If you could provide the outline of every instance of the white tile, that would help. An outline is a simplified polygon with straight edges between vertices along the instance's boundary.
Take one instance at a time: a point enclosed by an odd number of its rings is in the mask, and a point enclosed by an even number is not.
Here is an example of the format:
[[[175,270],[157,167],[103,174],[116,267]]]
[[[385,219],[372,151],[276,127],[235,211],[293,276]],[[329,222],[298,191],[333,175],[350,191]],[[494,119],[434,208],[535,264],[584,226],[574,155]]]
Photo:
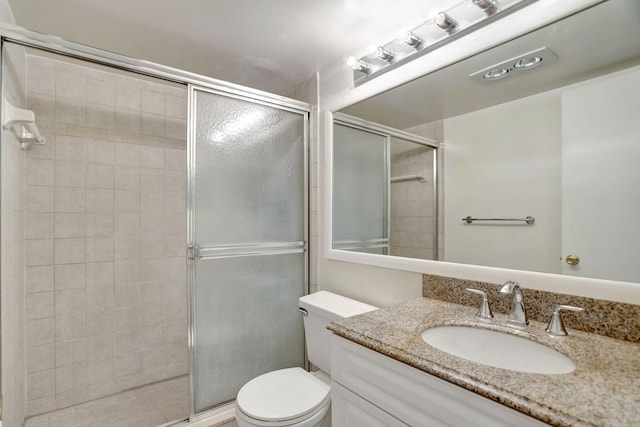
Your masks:
[[[140,166],[140,145],[135,144],[123,143],[115,143],[115,164],[122,166]]]
[[[90,78],[87,81],[87,102],[99,104],[106,106],[114,107],[116,99],[116,88],[115,81],[108,81]]]
[[[55,97],[47,95],[30,93],[29,92],[27,100],[27,105],[29,109],[33,111],[38,120],[53,122],[55,119]]]
[[[140,330],[132,330],[115,333],[115,352],[116,356],[133,353],[139,350],[140,346]]]
[[[186,339],[185,342],[180,342],[168,344],[165,347],[165,356],[167,365],[171,365],[180,363],[187,362],[188,358],[188,349],[186,345]]]
[[[140,194],[141,198],[141,202],[140,211],[143,213],[162,213],[164,204],[164,195],[163,191],[157,190],[143,190]]]
[[[54,317],[34,320],[28,320],[25,322],[26,342],[28,346],[40,345],[45,344],[53,343],[55,338],[54,331]]]
[[[86,306],[88,311],[102,310],[113,309],[115,306],[114,292],[112,287],[100,286],[102,287],[97,287],[88,287],[86,290]]]
[[[54,258],[55,264],[72,264],[85,262],[85,239],[55,239]]]
[[[86,122],[87,127],[99,129],[113,129],[115,126],[115,111],[114,107],[101,105],[99,104],[87,103]]]
[[[160,137],[164,136],[165,130],[165,116],[161,115],[146,113],[142,113],[141,118],[141,133],[145,135],[160,136]]]
[[[79,101],[85,101],[87,96],[87,84],[86,73],[83,77],[75,73],[68,73],[64,71],[56,70],[55,81],[55,93],[57,98],[62,98]]]
[[[85,274],[86,270],[84,263],[79,264],[71,264],[55,265],[55,290],[72,289],[79,289],[85,287]]]
[[[54,192],[52,186],[27,186],[25,192],[25,210],[29,212],[54,212]]]
[[[56,187],[54,190],[54,208],[55,212],[84,212],[85,208],[85,203],[86,197],[84,188],[62,187]]]
[[[180,343],[184,342],[187,338],[187,324],[186,319],[182,321],[173,322],[165,324],[165,331],[164,340],[165,344],[178,342]]]
[[[54,162],[51,160],[44,160],[27,158],[25,161],[25,182],[27,185],[54,186]]]
[[[141,299],[141,303],[145,304],[161,302],[164,300],[164,286],[162,282],[156,281],[151,282],[144,282],[140,284]]]
[[[115,362],[116,372],[116,376],[120,377],[139,373],[142,371],[141,358],[137,353],[135,354],[123,355],[116,357]]]
[[[54,217],[52,213],[39,213],[25,212],[25,239],[44,239],[53,237],[53,219]]]
[[[55,120],[57,123],[77,125],[84,125],[86,122],[86,101],[81,101],[59,98],[55,98]]]
[[[165,191],[186,192],[187,180],[185,171],[171,170],[166,170],[164,174],[165,186]]]
[[[115,252],[114,256],[115,260],[127,260],[136,259],[140,258],[140,251],[141,247],[140,242],[140,238],[136,237],[131,238],[127,237],[119,237],[115,239]]]
[[[121,331],[135,329],[139,329],[141,326],[141,322],[142,312],[138,306],[134,306],[132,307],[126,307],[116,308],[114,311],[114,327],[116,331]]]
[[[55,321],[55,339],[57,342],[87,337],[86,336],[87,326],[86,324],[87,318],[85,313],[78,314],[66,315],[60,316],[56,316]]]
[[[86,337],[95,337],[113,333],[114,329],[114,310],[97,310],[99,311],[88,312],[87,314]]]
[[[86,237],[114,237],[114,215],[111,213],[88,213],[86,216]]]
[[[28,373],[34,372],[38,372],[55,368],[55,348],[54,344],[45,344],[41,345],[31,346],[27,348],[26,368]]]
[[[168,94],[166,97],[166,101],[165,114],[168,116],[177,118],[182,119],[186,119],[187,115],[187,102],[186,98],[182,97],[173,96]]]
[[[163,325],[165,317],[165,309],[163,303],[154,303],[145,305],[139,308],[140,318],[140,323],[141,327],[151,327],[161,325]]]
[[[164,215],[160,214],[154,214],[150,213],[141,216],[140,220],[141,230],[141,236],[164,236]],[[153,251],[157,254],[161,254],[162,247],[158,247]]]
[[[85,143],[84,139],[75,137],[57,135],[55,142],[55,161],[67,161],[84,162],[85,158]]]
[[[87,213],[109,213],[114,211],[114,192],[110,189],[102,189],[86,188],[86,204],[85,208]]]
[[[121,110],[116,110],[115,115],[116,129],[121,131],[135,133],[140,133],[141,125],[141,114],[139,111]]]
[[[55,185],[63,187],[85,187],[85,166],[84,162],[55,161]]]
[[[141,168],[141,190],[164,190],[164,174],[162,169]]]
[[[53,317],[54,313],[53,306],[54,308],[54,297],[53,292],[40,292],[36,293],[29,293],[25,295],[25,318],[29,320],[47,318]]]
[[[169,149],[165,149],[165,168],[175,170],[186,170],[186,150]]]
[[[114,281],[114,266],[113,262],[95,262],[95,263],[86,263],[86,287],[97,286],[105,286],[112,285]]]
[[[164,339],[164,327],[161,325],[145,328],[140,330],[140,337],[139,339],[140,349],[147,349],[162,346]],[[158,352],[161,353],[160,349]]]
[[[178,139],[182,140],[186,140],[187,134],[187,128],[185,119],[175,118],[167,116],[165,119],[165,136],[168,138]]]
[[[86,238],[86,263],[112,261],[114,256],[113,238]]]
[[[138,167],[124,166],[116,166],[114,170],[115,175],[114,178],[114,188],[118,189],[135,190],[140,190],[141,172]]]
[[[45,371],[28,374],[26,379],[27,385],[27,396],[29,400],[37,399],[55,394],[55,370],[48,370]]]
[[[137,87],[124,86],[119,83],[116,88],[116,108],[121,109],[139,111],[141,110],[142,90]]]
[[[136,236],[140,234],[140,215],[135,213],[115,213],[115,236],[122,237],[132,237]]]
[[[87,71],[87,75],[88,79],[98,80],[109,83],[116,83],[116,74],[110,72],[88,68]]]
[[[55,346],[56,362],[56,368],[74,365],[84,362],[87,357],[87,340],[83,338],[73,340],[57,342]]]
[[[164,192],[164,212],[167,213],[179,214],[180,213],[186,213],[186,194],[182,192]]]
[[[86,229],[85,222],[85,213],[55,213],[55,238],[75,238],[84,237]]]
[[[165,94],[164,92],[148,90],[142,90],[142,99],[141,108],[143,113],[149,113],[161,115],[165,115]]]
[[[114,341],[115,339],[114,334],[105,334],[91,337],[87,339],[87,356],[88,360],[112,359],[114,355]]]
[[[113,142],[89,139],[86,141],[86,159],[88,163],[109,164],[114,164],[115,158],[115,148]]]
[[[141,166],[145,168],[164,168],[164,149],[160,147],[148,146],[140,146]]]
[[[55,73],[54,69],[30,65],[27,68],[27,85],[28,91],[53,96],[55,95]]]
[[[25,266],[29,267],[32,266],[37,266],[50,265],[54,263],[54,243],[53,239],[40,239],[36,240],[27,240],[24,242],[25,260]]]
[[[51,264],[46,266],[25,267],[25,292],[29,293],[34,292],[41,292],[53,290],[54,284],[54,268]]]
[[[56,394],[67,392],[79,389],[86,388],[87,384],[87,369],[86,362],[85,362],[71,366],[56,368]]]
[[[106,382],[115,378],[114,359],[110,358],[107,359],[92,361],[88,363],[88,384],[97,384]]]
[[[86,312],[86,292],[84,288],[80,289],[55,290],[55,312],[56,316],[77,314]]]
[[[86,171],[86,188],[114,188],[114,165],[90,164]]]
[[[136,283],[140,281],[141,275],[141,265],[139,260],[119,260],[115,262],[115,277],[114,275],[115,284],[125,284]]]

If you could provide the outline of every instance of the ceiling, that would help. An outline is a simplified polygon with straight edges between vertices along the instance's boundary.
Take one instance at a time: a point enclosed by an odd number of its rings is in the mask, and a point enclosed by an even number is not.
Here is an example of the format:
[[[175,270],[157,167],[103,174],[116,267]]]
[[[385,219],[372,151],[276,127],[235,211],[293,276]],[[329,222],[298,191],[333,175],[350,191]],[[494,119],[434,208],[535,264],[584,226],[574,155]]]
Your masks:
[[[459,0],[134,0],[8,0],[18,25],[34,30],[107,50],[279,94],[288,94],[295,85],[307,79],[325,65],[338,62],[351,55],[360,55],[394,37],[401,31],[413,27]]]

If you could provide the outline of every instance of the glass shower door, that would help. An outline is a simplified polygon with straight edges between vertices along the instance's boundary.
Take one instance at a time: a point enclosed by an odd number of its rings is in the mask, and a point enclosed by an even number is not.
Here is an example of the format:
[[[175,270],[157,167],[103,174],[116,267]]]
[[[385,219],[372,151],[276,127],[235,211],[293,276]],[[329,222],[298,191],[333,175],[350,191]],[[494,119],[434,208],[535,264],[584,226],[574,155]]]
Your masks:
[[[306,153],[307,113],[283,107],[192,87],[190,93],[192,116],[189,150],[190,240],[192,244],[190,262],[190,285],[193,311],[191,348],[194,365],[192,372],[196,413],[235,399],[238,389],[252,378],[272,370],[305,365],[302,319],[297,310],[297,299],[305,293],[307,282],[307,204]]]

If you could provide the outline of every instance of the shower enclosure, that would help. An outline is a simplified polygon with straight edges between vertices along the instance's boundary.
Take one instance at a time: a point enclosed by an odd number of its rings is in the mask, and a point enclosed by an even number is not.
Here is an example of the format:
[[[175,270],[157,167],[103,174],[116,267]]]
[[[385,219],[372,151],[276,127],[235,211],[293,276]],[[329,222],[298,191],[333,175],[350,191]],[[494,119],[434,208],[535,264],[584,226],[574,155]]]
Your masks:
[[[296,309],[297,299],[308,291],[307,197],[308,105],[170,68],[125,57],[8,26],[2,32],[2,76],[3,108],[1,204],[2,388],[4,403],[2,418],[5,426],[26,426],[124,425],[151,426],[182,423],[228,406],[244,382],[268,370],[305,365],[302,323]],[[11,123],[8,111],[15,107],[20,119]],[[39,145],[36,134],[47,140]]]

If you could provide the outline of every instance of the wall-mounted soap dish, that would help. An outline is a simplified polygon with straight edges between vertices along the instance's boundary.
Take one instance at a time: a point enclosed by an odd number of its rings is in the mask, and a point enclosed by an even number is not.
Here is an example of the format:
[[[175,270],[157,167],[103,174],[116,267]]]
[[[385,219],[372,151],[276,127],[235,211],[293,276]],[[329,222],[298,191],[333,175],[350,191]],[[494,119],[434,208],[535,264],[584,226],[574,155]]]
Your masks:
[[[45,138],[40,132],[35,123],[35,116],[32,111],[16,107],[3,98],[3,129],[11,131],[16,136],[20,143],[23,151],[27,150],[31,144],[45,144]]]

